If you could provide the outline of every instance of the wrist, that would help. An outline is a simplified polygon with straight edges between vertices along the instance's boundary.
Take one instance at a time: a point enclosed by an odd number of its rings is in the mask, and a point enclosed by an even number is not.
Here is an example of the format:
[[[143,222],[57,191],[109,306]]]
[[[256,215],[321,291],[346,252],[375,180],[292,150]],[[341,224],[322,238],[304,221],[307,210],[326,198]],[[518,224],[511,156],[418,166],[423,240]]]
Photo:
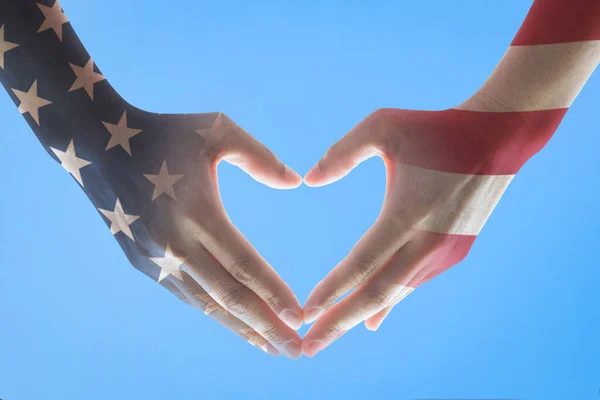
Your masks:
[[[472,158],[472,166],[469,173],[489,175],[503,175],[516,174],[525,163],[546,145],[558,127],[567,110],[565,109],[534,111],[501,112],[495,111],[475,111],[456,108],[445,111],[452,116],[455,132],[452,136],[461,137],[463,142],[461,146],[466,151],[461,157],[461,163]],[[488,110],[497,103],[488,97],[478,95],[469,99],[470,104],[485,105]]]
[[[548,45],[510,46],[498,65],[489,78],[475,94],[457,108],[474,111],[509,112],[533,111],[569,108],[600,61],[600,43],[595,40],[586,42],[562,43]]]

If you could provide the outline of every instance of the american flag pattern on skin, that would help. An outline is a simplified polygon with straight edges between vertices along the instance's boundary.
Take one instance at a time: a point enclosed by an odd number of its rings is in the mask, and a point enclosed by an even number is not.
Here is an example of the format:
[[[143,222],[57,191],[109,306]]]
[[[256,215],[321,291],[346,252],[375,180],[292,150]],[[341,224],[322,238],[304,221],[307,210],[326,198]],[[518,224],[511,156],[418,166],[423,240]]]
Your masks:
[[[428,267],[412,279],[408,286],[415,287],[429,280],[464,258],[513,177],[526,162],[545,145],[554,133],[583,86],[600,62],[600,3],[596,0],[535,0],[521,28],[501,61],[490,77],[475,95],[457,107],[440,112],[389,110],[390,118],[413,119],[429,129],[419,130],[419,137],[411,138],[408,131],[400,144],[395,146],[403,163],[397,167],[402,170],[411,169],[410,173],[397,173],[398,177],[419,174],[418,184],[428,187],[422,193],[435,193],[441,198],[451,198],[453,194],[447,190],[472,186],[474,191],[467,201],[446,206],[418,223],[416,228],[423,231],[432,240],[442,243],[438,250],[427,258]],[[444,155],[430,158],[429,154]]]
[[[548,142],[581,89],[600,61],[600,2],[596,0],[536,0],[509,49],[484,85],[466,101],[456,107],[439,111],[422,111],[399,109],[380,109],[366,118],[335,144],[306,175],[305,182],[312,186],[322,186],[340,179],[365,159],[377,155],[381,156],[386,166],[387,182],[383,207],[377,220],[342,261],[314,288],[305,305],[305,323],[316,321],[304,338],[303,346],[305,355],[313,356],[360,322],[365,321],[368,329],[376,329],[393,307],[416,288],[459,262],[466,256],[494,208],[519,169]]]
[[[8,0],[0,2],[0,81],[45,149],[78,183],[92,202],[127,256],[132,265],[172,292],[185,302],[197,307],[253,344],[266,351],[268,342],[245,324],[234,318],[186,274],[188,257],[215,263],[209,254],[184,254],[190,239],[180,227],[193,225],[193,219],[208,219],[210,210],[198,209],[197,203],[202,199],[218,197],[218,190],[210,168],[202,158],[215,148],[207,148],[207,139],[241,129],[222,113],[190,114],[160,114],[143,111],[126,102],[109,84],[79,40],[58,0]]]

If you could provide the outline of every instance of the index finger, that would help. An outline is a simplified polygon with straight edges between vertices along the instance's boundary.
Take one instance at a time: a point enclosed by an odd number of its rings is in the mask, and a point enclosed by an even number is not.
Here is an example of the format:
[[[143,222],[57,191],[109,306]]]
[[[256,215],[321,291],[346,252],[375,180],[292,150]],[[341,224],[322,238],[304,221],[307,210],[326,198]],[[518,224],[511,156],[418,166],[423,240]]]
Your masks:
[[[210,228],[202,242],[204,246],[221,265],[240,283],[258,295],[272,310],[277,316],[291,328],[297,330],[302,326],[302,309],[296,297],[291,289],[276,272],[236,228],[227,217],[221,219]]]
[[[359,241],[345,259],[340,262],[312,291],[304,306],[304,316],[306,324],[312,322],[334,305],[337,300],[349,291],[355,288],[366,281],[388,262],[392,256],[396,253],[409,238],[410,231],[405,228],[405,224],[394,218],[381,217]]]

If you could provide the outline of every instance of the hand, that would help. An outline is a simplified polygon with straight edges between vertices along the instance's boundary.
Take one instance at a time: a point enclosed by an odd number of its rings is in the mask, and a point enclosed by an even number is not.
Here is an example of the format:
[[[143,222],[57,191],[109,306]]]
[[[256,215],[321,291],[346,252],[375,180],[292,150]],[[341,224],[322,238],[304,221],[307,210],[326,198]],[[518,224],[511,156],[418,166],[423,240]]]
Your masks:
[[[271,152],[222,114],[168,115],[144,112],[117,100],[116,105],[97,116],[90,116],[84,132],[78,131],[67,139],[57,139],[49,145],[51,152],[83,187],[86,193],[100,212],[132,264],[175,294],[185,302],[200,309],[251,343],[274,355],[284,354],[295,359],[301,355],[300,338],[295,331],[301,324],[301,308],[292,291],[231,223],[220,200],[216,171],[218,162],[225,160],[240,167],[258,181],[271,187],[283,189],[294,188],[301,184],[301,178],[277,159]]]
[[[300,339],[294,330],[301,325],[301,308],[293,293],[229,220],[220,200],[215,169],[221,159],[237,165],[259,181],[275,188],[294,188],[301,184],[301,178],[285,166],[268,150],[222,114],[168,115],[145,112],[130,105],[111,87],[77,37],[58,0],[39,3],[35,0],[5,0],[0,3],[0,80],[24,117],[47,151],[73,176],[102,215],[132,264],[185,301],[201,309],[252,343],[273,355],[282,352],[293,358],[301,356]]]
[[[311,293],[304,307],[305,322],[309,323],[318,318],[303,340],[303,349],[306,355],[313,356],[354,326],[365,320],[367,329],[376,330],[395,305],[416,288],[462,260],[468,253],[476,237],[520,166],[546,143],[549,134],[539,135],[536,140],[531,140],[534,125],[538,132],[554,132],[556,119],[543,120],[543,113],[525,121],[519,113],[480,113],[455,109],[440,111],[416,111],[392,109],[382,109],[369,116],[330,149],[317,165],[306,174],[305,181],[309,186],[327,185],[343,177],[365,159],[378,155],[384,160],[387,174],[386,194],[381,212],[376,222],[351,251]],[[355,290],[338,304],[333,304],[350,290]]]

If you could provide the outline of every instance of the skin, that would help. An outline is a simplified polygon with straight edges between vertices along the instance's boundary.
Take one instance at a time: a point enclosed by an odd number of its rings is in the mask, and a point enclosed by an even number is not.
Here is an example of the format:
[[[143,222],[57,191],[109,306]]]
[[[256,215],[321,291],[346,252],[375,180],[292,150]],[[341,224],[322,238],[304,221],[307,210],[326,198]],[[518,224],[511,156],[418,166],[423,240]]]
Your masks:
[[[313,289],[304,306],[305,323],[316,321],[302,341],[304,354],[314,356],[362,321],[369,330],[377,330],[392,309],[414,289],[464,259],[477,235],[514,175],[525,161],[543,147],[557,127],[560,120],[600,61],[600,40],[580,40],[556,44],[532,43],[540,46],[511,46],[488,80],[473,96],[453,109],[437,111],[421,111],[394,109],[381,109],[367,117],[328,150],[324,157],[306,174],[304,180],[307,185],[316,187],[330,184],[343,177],[365,160],[374,156],[381,157],[385,165],[387,177],[386,193],[379,218],[345,258]],[[599,14],[599,3],[581,1],[585,9],[578,12],[590,21],[582,35],[598,37],[598,25],[591,16]],[[560,13],[550,15],[550,19],[534,10],[530,21],[538,27],[555,19],[561,20]],[[556,7],[572,10],[570,3],[561,0],[553,2]],[[553,28],[550,33],[554,38],[558,35]],[[530,31],[535,35],[541,31],[537,28]],[[351,291],[343,300],[336,302]]]
[[[301,177],[286,166],[270,151],[222,114],[215,114],[216,120],[209,130],[200,130],[199,134],[203,141],[196,157],[187,160],[193,178],[179,188],[177,202],[171,201],[161,212],[156,225],[149,228],[156,232],[168,232],[169,244],[176,253],[185,257],[185,263],[181,265],[182,281],[176,275],[168,275],[166,287],[188,303],[200,309],[254,345],[275,356],[281,353],[291,358],[299,358],[301,339],[294,330],[300,328],[302,311],[295,296],[289,287],[235,227],[228,217],[220,198],[216,173],[218,164],[223,160],[239,167],[259,182],[276,189],[290,189],[301,185]],[[175,152],[179,157],[184,153],[175,148]]]
[[[185,302],[201,310],[252,344],[270,354],[298,358],[301,354],[301,340],[296,331],[302,324],[302,309],[292,290],[248,242],[229,219],[220,198],[217,179],[217,166],[222,160],[236,165],[262,184],[279,189],[293,189],[302,183],[301,177],[285,165],[269,150],[222,113],[186,114],[162,114],[142,110],[127,102],[110,86],[80,42],[59,3],[53,0],[5,0],[0,5],[0,80],[48,153],[70,173],[97,209],[133,266],[169,290]]]
[[[557,127],[556,113],[541,113],[533,122],[517,112],[567,109],[600,61],[599,43],[577,44],[569,43],[531,49],[510,49],[485,85],[468,100],[453,109],[437,111],[381,109],[366,118],[329,150],[303,180],[308,186],[323,186],[342,178],[365,159],[378,155],[385,163],[387,178],[386,196],[379,218],[348,255],[310,294],[303,311],[291,289],[236,229],[225,212],[218,190],[217,165],[223,160],[238,166],[258,181],[276,189],[291,189],[300,186],[302,179],[223,113],[165,115],[141,110],[125,101],[105,80],[77,38],[57,1],[51,0],[5,0],[0,6],[0,27],[2,46],[0,77],[5,88],[50,155],[72,175],[101,214],[133,266],[151,277],[185,302],[203,311],[250,343],[275,356],[282,353],[291,358],[315,355],[360,322],[375,331],[395,305],[419,286],[462,260],[518,168],[543,146]],[[319,318],[302,341],[294,330]],[[590,6],[587,26],[592,26],[599,4],[584,0]],[[118,139],[119,129],[129,131],[130,137]],[[175,180],[165,187],[164,177]],[[483,123],[476,113],[486,113]],[[350,290],[351,294],[336,304]]]

